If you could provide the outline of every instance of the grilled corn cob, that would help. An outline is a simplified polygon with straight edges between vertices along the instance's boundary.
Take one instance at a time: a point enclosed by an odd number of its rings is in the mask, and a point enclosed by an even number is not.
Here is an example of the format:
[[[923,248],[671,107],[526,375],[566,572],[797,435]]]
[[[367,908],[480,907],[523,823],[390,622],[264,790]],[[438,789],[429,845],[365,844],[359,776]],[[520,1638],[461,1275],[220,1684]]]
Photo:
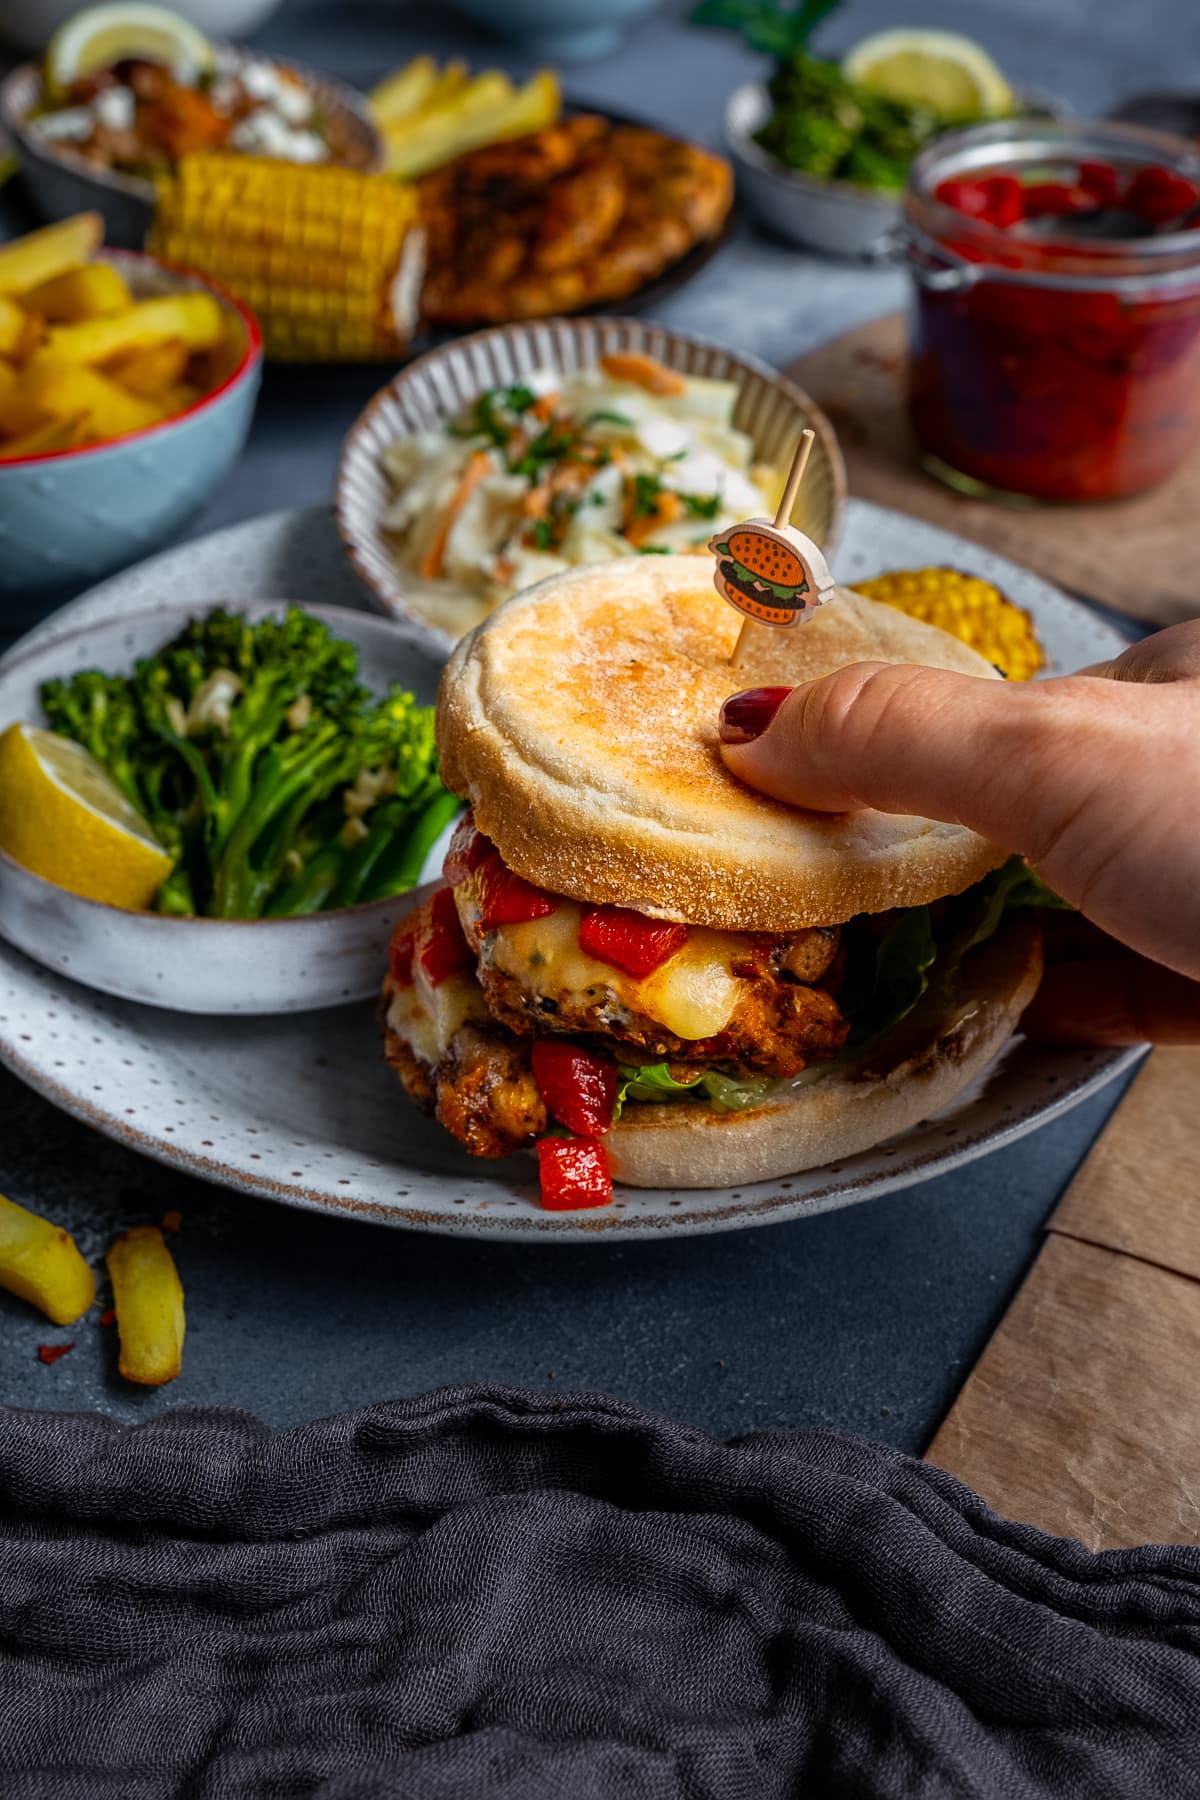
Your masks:
[[[854,584],[858,592],[936,626],[967,643],[1012,680],[1030,680],[1045,664],[1045,655],[1029,615],[1004,596],[994,584],[952,568],[928,567],[916,570],[896,571]]]
[[[416,192],[391,179],[328,166],[301,166],[238,155],[209,154],[184,157],[175,174],[160,183],[156,216],[148,247],[164,260],[201,270],[226,284],[255,310],[263,329],[267,356],[281,361],[369,360],[392,357],[407,343],[415,323],[424,258],[424,234],[416,227]]]

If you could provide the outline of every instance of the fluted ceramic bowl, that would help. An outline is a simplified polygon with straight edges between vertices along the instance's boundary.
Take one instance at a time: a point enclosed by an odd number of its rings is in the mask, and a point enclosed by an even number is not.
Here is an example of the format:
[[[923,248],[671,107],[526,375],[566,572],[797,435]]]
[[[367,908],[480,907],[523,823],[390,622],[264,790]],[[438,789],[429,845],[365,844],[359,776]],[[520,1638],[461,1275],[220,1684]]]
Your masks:
[[[25,63],[12,70],[0,84],[0,122],[11,134],[17,146],[25,191],[40,215],[51,221],[87,210],[98,211],[104,219],[106,242],[116,246],[140,248],[151,223],[156,199],[153,182],[114,170],[95,168],[60,144],[43,138],[29,123],[42,100],[43,88],[40,64]],[[220,66],[235,73],[245,63],[267,61],[304,82],[325,114],[336,119],[348,143],[354,144],[361,168],[375,170],[382,166],[383,148],[365,97],[345,84],[302,65],[274,58],[229,43],[214,44]]]
[[[637,318],[555,318],[484,330],[439,347],[403,369],[367,406],[345,440],[338,471],[335,501],[337,526],[351,563],[376,605],[398,622],[425,650],[445,656],[457,639],[423,616],[407,590],[394,545],[380,525],[393,493],[381,458],[394,441],[453,417],[487,388],[518,384],[539,369],[559,369],[565,374],[596,365],[605,353],[621,350],[645,352],[683,375],[735,381],[740,389],[733,422],[753,439],[755,460],[785,473],[801,429],[811,426],[817,435],[793,521],[827,550],[835,538],[845,494],[845,468],[831,423],[804,390],[763,362],[682,332]]]
[[[150,427],[98,444],[0,462],[0,617],[4,610],[3,592],[22,594],[34,589],[92,580],[147,555],[202,505],[239,456],[252,417],[261,377],[262,337],[255,317],[241,301],[206,278],[180,271],[142,253],[103,251],[100,258],[115,264],[139,299],[195,289],[210,292],[221,304],[229,321],[228,368],[216,386],[185,411]]]
[[[392,928],[414,903],[413,893],[297,918],[242,920],[189,919],[126,910],[77,895],[34,874],[0,850],[0,936],[57,975],[124,999],[193,1014],[256,1015],[304,1012],[367,999],[380,990]],[[44,723],[39,692],[44,681],[90,668],[127,673],[139,657],[151,654],[207,606],[172,604],[167,597],[162,607],[68,631],[11,654],[0,668],[0,733],[14,722]],[[376,692],[397,681],[428,705],[435,697],[437,669],[412,651],[389,623],[366,612],[304,605],[304,610],[322,619],[360,650],[362,680]],[[255,619],[283,610],[287,602],[225,602]],[[444,838],[431,850],[425,869],[440,870]],[[220,605],[223,597],[214,593],[208,606]]]

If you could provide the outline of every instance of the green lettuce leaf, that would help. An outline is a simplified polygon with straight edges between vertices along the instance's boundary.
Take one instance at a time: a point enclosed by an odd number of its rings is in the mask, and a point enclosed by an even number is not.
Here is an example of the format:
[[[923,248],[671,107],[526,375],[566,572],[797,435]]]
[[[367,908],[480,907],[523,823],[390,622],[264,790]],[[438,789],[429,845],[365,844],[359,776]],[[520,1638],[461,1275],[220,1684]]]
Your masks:
[[[853,1023],[844,1056],[852,1055],[905,1019],[932,988],[949,995],[965,955],[991,939],[1011,912],[1032,907],[1072,910],[1020,857],[1015,857],[950,903],[936,933],[929,907],[907,909],[899,914],[877,945],[873,967],[843,997],[843,1010]]]
[[[770,1076],[736,1078],[711,1070],[699,1070],[693,1079],[682,1083],[673,1077],[666,1063],[639,1066],[618,1064],[619,1080],[614,1121],[618,1118],[626,1100],[660,1103],[689,1098],[705,1099],[719,1111],[740,1111],[758,1104],[776,1084]]]

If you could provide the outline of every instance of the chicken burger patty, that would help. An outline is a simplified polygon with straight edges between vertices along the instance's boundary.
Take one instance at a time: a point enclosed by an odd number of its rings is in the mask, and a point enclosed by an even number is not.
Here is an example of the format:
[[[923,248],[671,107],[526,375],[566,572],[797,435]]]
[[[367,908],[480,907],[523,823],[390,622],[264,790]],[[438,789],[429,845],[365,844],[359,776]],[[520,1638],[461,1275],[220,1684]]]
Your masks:
[[[837,969],[840,935],[836,928],[811,930],[788,936],[736,934],[690,927],[679,951],[644,977],[598,959],[581,947],[584,907],[562,898],[547,918],[488,927],[483,921],[478,877],[469,876],[454,890],[458,913],[469,942],[478,945],[478,977],[491,1015],[519,1034],[582,1035],[611,1041],[612,1052],[627,1062],[668,1059],[706,1064],[735,1073],[761,1073],[780,1078],[793,1077],[812,1061],[826,1060],[840,1051],[848,1030],[832,993],[819,984]]]
[[[625,1066],[667,1062],[684,1077],[698,1066],[738,1077],[792,1078],[811,1063],[831,1060],[843,1046],[849,1030],[831,990],[841,975],[840,933],[835,927],[781,935],[724,932],[651,920],[621,908],[589,908],[526,884],[505,867],[488,840],[468,832],[446,865],[452,883],[404,920],[395,935],[384,1001],[388,1057],[412,1099],[477,1155],[502,1157],[545,1131],[548,1117],[531,1068],[534,1039],[577,1037],[590,1049]]]

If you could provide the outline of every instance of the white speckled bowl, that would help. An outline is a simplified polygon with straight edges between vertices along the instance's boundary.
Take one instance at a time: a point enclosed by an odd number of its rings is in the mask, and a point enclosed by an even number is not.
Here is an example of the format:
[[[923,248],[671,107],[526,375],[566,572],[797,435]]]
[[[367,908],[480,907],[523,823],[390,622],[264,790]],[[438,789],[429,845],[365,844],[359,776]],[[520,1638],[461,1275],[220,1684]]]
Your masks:
[[[380,988],[391,929],[413,903],[412,894],[297,919],[238,921],[175,918],[128,911],[77,896],[31,873],[0,850],[0,936],[55,973],[124,999],[195,1014],[254,1015],[304,1012],[369,998]],[[168,607],[74,630],[7,658],[0,670],[0,732],[15,721],[41,722],[39,691],[44,679],[94,667],[120,673],[167,641],[188,618],[221,602],[216,594],[205,606]],[[394,680],[412,689],[423,703],[435,698],[437,669],[409,650],[391,624],[367,614],[336,608],[306,607],[360,647],[363,681],[378,691]],[[282,610],[286,602],[231,603],[254,618]],[[440,867],[441,851],[436,845],[426,867]]]
[[[380,457],[389,444],[416,431],[435,427],[491,387],[516,384],[543,367],[570,372],[595,365],[604,353],[629,350],[647,353],[684,375],[736,381],[740,387],[734,422],[754,440],[756,460],[785,470],[802,427],[813,427],[817,437],[794,518],[809,535],[828,549],[836,537],[845,494],[845,468],[831,423],[805,392],[767,364],[679,331],[633,317],[554,318],[483,330],[434,349],[405,368],[373,398],[350,431],[343,447],[336,484],[335,511],[339,532],[353,566],[375,603],[402,625],[413,640],[438,655],[448,654],[456,640],[446,630],[422,617],[411,602],[389,538],[379,525],[392,491]]]

